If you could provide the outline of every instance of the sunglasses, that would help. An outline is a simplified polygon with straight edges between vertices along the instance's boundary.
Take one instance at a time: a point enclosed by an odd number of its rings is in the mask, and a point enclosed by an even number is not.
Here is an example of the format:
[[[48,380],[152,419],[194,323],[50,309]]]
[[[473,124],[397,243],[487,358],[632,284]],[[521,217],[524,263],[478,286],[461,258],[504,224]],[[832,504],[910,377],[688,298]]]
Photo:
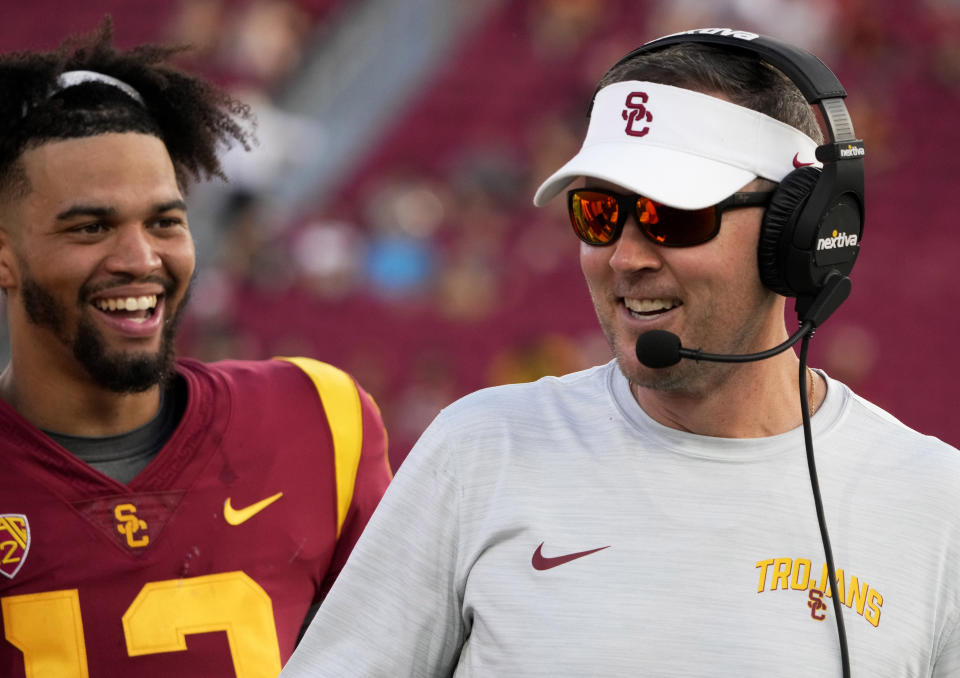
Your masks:
[[[581,188],[568,191],[568,208],[572,225],[578,237],[589,245],[598,246],[610,245],[618,239],[629,214],[633,213],[642,232],[651,241],[666,247],[689,247],[707,242],[718,234],[723,212],[728,209],[767,205],[773,192],[737,192],[715,205],[701,209],[687,210],[667,206],[637,194],[623,194],[601,188]]]

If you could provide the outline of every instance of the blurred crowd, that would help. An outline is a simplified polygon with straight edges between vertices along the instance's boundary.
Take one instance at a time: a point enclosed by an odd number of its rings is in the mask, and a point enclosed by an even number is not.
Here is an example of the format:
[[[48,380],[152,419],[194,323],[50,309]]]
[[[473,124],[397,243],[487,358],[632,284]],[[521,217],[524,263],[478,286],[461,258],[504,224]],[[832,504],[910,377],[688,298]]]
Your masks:
[[[914,425],[959,444],[960,430],[942,401],[958,403],[958,367],[946,363],[953,379],[921,361],[946,347],[946,335],[960,328],[951,310],[960,300],[950,273],[960,245],[947,195],[960,174],[960,142],[953,117],[960,95],[960,5],[954,0],[621,0],[497,0],[457,37],[418,92],[323,198],[294,213],[275,209],[256,180],[233,182],[198,236],[202,264],[182,336],[181,353],[207,360],[299,354],[325,359],[354,373],[378,401],[391,435],[391,457],[397,466],[421,431],[443,405],[476,388],[575,370],[610,359],[577,267],[577,242],[568,229],[562,200],[538,211],[530,201],[537,185],[577,150],[590,94],[606,67],[646,39],[693,27],[734,25],[802,45],[822,58],[846,85],[857,134],[868,142],[868,205],[863,258],[854,272],[854,297],[813,343],[812,362]],[[359,0],[183,0],[170,6],[151,39],[194,45],[182,65],[204,73],[270,113],[261,133],[261,148],[287,148],[311,128],[309,116],[277,124],[277,99],[309,55],[338,29]],[[910,335],[914,324],[926,327],[923,339]],[[116,11],[117,35],[124,32],[124,16]]]

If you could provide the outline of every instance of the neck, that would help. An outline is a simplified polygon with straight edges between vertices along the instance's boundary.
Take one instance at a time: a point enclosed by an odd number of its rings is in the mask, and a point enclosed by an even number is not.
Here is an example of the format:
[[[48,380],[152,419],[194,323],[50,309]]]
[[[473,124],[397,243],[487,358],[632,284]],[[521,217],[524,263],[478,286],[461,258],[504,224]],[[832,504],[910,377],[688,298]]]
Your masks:
[[[631,392],[642,409],[658,423],[675,429],[708,436],[734,438],[752,438],[776,435],[799,427],[802,421],[798,380],[799,360],[791,350],[763,361],[738,364],[711,364],[702,366],[711,371],[710,378],[695,391],[662,391],[630,383]],[[819,375],[814,375],[814,386],[810,402],[812,410],[818,408],[825,394],[825,384]],[[812,392],[808,383],[808,396]]]
[[[113,392],[96,385],[84,374],[65,374],[61,371],[46,375],[43,370],[31,370],[12,361],[0,375],[0,397],[22,416],[39,429],[75,436],[99,437],[123,433],[143,425],[156,415],[160,404],[160,386],[154,386],[140,393],[122,394]]]

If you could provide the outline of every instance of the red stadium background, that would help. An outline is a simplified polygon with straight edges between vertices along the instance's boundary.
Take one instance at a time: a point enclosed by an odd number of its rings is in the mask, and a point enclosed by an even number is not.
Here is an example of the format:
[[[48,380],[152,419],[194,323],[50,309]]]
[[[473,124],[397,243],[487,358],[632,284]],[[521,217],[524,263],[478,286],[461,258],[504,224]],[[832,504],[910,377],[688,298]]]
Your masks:
[[[609,359],[577,265],[577,247],[560,203],[536,211],[530,201],[538,183],[575,151],[585,126],[585,104],[603,70],[634,46],[665,33],[701,26],[737,26],[794,42],[816,52],[845,83],[856,132],[867,144],[867,222],[850,300],[815,336],[810,360],[916,429],[960,446],[960,369],[953,344],[960,331],[957,265],[960,243],[953,192],[960,186],[960,4],[946,0],[662,0],[481,0],[457,4],[444,0],[201,0],[58,3],[36,0],[2,8],[0,51],[54,48],[67,33],[90,30],[109,12],[122,47],[145,41],[190,43],[196,48],[181,59],[251,102],[261,119],[260,146],[247,156],[228,155],[229,185],[197,188],[191,193],[191,224],[197,236],[201,271],[180,344],[181,353],[207,359],[302,354],[332,362],[352,372],[376,398],[389,428],[395,467],[440,407],[479,387],[577,370]],[[0,330],[0,355],[6,351],[5,328]]]

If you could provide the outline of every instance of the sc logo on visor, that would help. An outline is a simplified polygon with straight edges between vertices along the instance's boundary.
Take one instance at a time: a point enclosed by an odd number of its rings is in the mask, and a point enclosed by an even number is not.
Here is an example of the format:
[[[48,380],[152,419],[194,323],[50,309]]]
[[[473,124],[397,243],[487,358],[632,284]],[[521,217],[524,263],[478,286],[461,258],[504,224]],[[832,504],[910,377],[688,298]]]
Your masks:
[[[632,92],[626,97],[625,108],[622,112],[623,119],[627,121],[625,132],[631,136],[641,137],[647,134],[650,130],[649,126],[645,126],[640,129],[636,129],[636,125],[652,122],[652,113],[646,109],[645,105],[648,100],[648,95],[644,92]],[[636,101],[639,97],[640,101]]]

